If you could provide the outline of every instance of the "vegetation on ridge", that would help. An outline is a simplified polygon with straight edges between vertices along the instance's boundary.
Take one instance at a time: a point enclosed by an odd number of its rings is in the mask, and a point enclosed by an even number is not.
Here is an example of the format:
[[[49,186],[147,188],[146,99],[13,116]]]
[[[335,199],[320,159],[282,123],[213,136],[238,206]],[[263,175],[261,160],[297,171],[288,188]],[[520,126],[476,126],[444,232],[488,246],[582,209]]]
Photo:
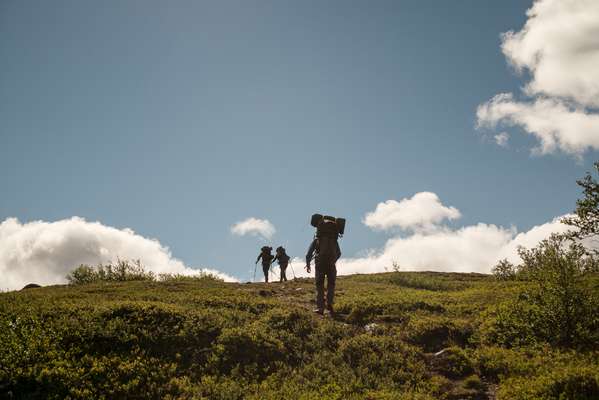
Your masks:
[[[48,287],[0,294],[0,398],[173,398],[240,399],[464,399],[597,398],[599,390],[598,342],[585,346],[550,345],[549,338],[533,334],[524,342],[509,342],[509,330],[522,328],[504,315],[511,301],[534,283],[519,280],[499,281],[490,276],[470,274],[396,272],[338,278],[338,318],[324,318],[312,315],[313,281],[306,278],[283,284],[232,284],[209,279],[197,280],[102,282],[91,284]],[[599,279],[594,274],[587,279],[588,288],[595,297],[599,291]]]

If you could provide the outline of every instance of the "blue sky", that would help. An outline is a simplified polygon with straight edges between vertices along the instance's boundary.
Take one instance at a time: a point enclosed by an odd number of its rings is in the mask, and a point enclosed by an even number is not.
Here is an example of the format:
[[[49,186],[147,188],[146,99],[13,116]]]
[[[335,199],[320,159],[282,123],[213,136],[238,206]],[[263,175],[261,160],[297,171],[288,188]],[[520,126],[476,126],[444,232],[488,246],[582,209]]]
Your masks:
[[[434,192],[444,205],[458,207],[462,218],[446,222],[452,230],[481,222],[524,231],[571,211],[580,192],[575,183],[599,157],[597,147],[589,146],[580,157],[559,149],[548,154],[530,155],[538,140],[518,126],[494,129],[477,129],[477,107],[504,91],[520,96],[531,71],[516,72],[501,51],[501,32],[522,30],[531,1],[294,1],[34,1],[3,1],[0,5],[0,221],[16,216],[22,223],[37,220],[52,222],[76,216],[118,228],[131,228],[142,236],[157,239],[188,266],[209,266],[245,279],[264,240],[230,234],[231,225],[250,217],[267,219],[277,228],[271,243],[287,245],[290,255],[303,256],[313,233],[308,220],[313,211],[347,217],[347,233],[341,244],[345,255],[354,256],[384,245],[391,233],[369,229],[361,220],[382,201],[407,199],[420,192]],[[509,148],[497,146],[492,135],[504,131],[510,134]]]

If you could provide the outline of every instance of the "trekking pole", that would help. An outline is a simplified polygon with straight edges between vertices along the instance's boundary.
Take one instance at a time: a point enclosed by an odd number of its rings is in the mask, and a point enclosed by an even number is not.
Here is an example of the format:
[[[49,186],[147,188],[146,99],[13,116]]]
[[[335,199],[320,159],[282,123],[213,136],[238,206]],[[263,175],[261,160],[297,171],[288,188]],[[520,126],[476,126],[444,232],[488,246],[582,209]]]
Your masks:
[[[253,273],[253,278],[252,282],[255,282],[255,277],[256,273],[257,263],[255,263],[254,274]]]
[[[293,279],[296,279],[295,273],[291,262],[289,264],[292,270],[293,275]]]

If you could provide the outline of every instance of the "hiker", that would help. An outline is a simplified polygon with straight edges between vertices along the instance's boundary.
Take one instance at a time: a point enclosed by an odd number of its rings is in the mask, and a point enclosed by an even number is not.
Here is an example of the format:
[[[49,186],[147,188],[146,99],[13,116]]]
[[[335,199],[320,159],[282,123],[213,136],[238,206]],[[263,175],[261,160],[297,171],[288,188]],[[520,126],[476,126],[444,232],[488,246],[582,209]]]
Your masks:
[[[273,260],[272,263],[276,262],[277,260],[279,265],[280,271],[280,282],[287,281],[286,274],[286,270],[289,263],[290,258],[286,253],[286,251],[284,247],[280,246],[276,249],[276,255]]]
[[[265,278],[265,282],[268,283],[269,279],[268,280],[269,274],[270,266],[273,259],[273,255],[271,254],[272,248],[272,247],[267,246],[263,246],[261,249],[261,253],[259,254],[255,264],[257,264],[260,259],[262,259],[262,266]]]
[[[332,316],[334,312],[333,307],[336,277],[336,261],[340,258],[341,254],[338,238],[344,234],[345,219],[315,214],[312,217],[311,225],[316,227],[316,232],[315,237],[310,246],[306,258],[306,270],[309,274],[311,271],[310,263],[314,256],[315,262],[316,307],[315,312],[322,315],[325,307],[324,282],[326,276],[327,282],[326,308]]]

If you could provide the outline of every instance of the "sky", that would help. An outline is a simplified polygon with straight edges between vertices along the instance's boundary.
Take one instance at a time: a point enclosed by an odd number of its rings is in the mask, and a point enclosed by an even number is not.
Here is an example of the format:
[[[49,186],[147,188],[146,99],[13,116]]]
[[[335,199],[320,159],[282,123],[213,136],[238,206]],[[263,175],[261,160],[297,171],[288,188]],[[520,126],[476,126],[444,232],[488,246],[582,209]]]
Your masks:
[[[347,218],[339,273],[381,272],[398,262],[403,269],[488,272],[498,258],[515,259],[517,244],[532,246],[552,231],[564,230],[557,219],[573,210],[580,191],[576,183],[599,158],[599,3],[593,0],[342,1],[19,1],[0,2],[0,289],[13,289],[32,281],[44,284],[62,283],[67,272],[82,262],[93,264],[123,258],[138,258],[157,272],[191,273],[202,268],[220,272],[225,279],[249,280],[261,245],[284,245],[292,257],[303,258],[314,233],[308,222],[315,212]],[[301,270],[301,261],[296,259],[295,272]]]

